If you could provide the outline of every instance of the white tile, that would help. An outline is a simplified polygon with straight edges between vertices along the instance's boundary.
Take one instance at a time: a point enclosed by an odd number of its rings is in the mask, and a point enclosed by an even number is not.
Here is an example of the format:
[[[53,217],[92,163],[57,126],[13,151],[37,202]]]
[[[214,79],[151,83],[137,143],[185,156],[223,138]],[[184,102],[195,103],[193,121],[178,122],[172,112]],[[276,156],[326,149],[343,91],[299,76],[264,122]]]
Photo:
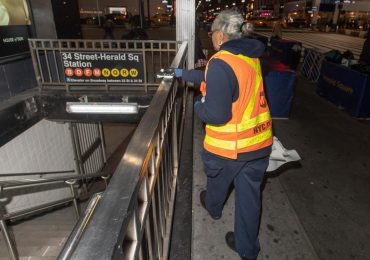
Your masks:
[[[58,124],[47,120],[43,120],[0,148],[0,173],[29,172],[68,170],[74,170],[75,166],[73,156],[71,138],[67,124]],[[65,188],[54,191],[42,191],[31,194],[26,194],[15,196],[7,206],[8,211],[17,210],[26,206],[28,207],[35,206],[41,203],[63,198],[69,196],[69,190]]]

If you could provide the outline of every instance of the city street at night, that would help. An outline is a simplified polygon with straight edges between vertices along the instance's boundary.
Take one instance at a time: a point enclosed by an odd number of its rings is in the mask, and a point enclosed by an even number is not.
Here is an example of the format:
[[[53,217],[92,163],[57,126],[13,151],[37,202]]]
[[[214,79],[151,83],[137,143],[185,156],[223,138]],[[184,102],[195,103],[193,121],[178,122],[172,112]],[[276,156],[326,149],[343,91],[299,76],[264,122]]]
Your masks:
[[[348,50],[352,52],[357,60],[358,59],[362,49],[365,40],[364,38],[356,37],[335,33],[311,32],[313,31],[301,30],[298,29],[294,30],[283,30],[283,38],[289,40],[294,40],[302,43],[303,48],[314,48],[323,53],[327,52],[331,50],[339,50],[340,52],[344,52]],[[256,33],[263,36],[270,37],[271,31],[257,29]]]

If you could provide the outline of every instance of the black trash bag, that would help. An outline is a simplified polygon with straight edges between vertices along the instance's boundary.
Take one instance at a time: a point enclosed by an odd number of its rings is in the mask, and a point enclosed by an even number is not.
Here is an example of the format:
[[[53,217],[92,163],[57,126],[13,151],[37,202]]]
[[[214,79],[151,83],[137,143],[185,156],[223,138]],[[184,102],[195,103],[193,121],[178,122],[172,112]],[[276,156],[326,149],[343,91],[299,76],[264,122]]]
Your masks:
[[[293,45],[290,51],[289,55],[289,59],[288,63],[289,67],[293,70],[296,70],[299,64],[301,57],[301,52],[302,48],[301,45],[297,44],[296,44],[294,45]]]
[[[342,55],[342,58],[344,58],[348,60],[353,60],[354,58],[354,54],[350,51],[349,50],[345,51]]]
[[[338,50],[332,50],[326,53],[325,54],[325,58],[326,60],[334,63],[341,64],[342,58],[343,58],[341,52]]]

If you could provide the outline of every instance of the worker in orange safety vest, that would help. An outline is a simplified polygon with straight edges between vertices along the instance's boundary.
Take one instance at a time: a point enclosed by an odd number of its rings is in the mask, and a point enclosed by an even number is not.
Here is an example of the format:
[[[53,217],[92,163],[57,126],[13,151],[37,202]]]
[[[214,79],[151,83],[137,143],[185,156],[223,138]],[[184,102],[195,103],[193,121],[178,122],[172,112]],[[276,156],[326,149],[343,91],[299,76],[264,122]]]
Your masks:
[[[264,174],[268,166],[273,140],[271,118],[264,91],[259,58],[263,53],[265,46],[257,40],[242,36],[251,32],[251,25],[244,22],[242,16],[234,10],[224,10],[216,17],[212,25],[210,34],[214,48],[217,52],[208,62],[205,71],[175,69],[175,76],[201,85],[202,98],[194,104],[195,113],[205,125],[204,150],[202,156],[205,172],[207,179],[206,189],[200,193],[200,202],[214,220],[221,219],[224,204],[229,192],[229,187],[234,183],[235,191],[235,211],[234,232],[228,232],[225,237],[227,245],[239,254],[242,259],[256,259],[260,250],[258,235],[261,205],[261,185]]]

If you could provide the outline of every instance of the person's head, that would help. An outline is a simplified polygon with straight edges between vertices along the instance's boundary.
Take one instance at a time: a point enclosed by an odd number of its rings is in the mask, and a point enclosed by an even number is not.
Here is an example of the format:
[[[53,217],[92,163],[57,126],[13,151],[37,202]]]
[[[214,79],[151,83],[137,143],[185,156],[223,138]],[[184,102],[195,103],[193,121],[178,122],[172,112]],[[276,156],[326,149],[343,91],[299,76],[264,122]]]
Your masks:
[[[253,25],[250,23],[245,23],[243,18],[241,14],[234,10],[225,10],[220,12],[213,22],[211,28],[212,40],[213,46],[215,50],[219,50],[221,45],[226,42],[230,40],[242,38],[240,37],[250,34],[253,30]]]

